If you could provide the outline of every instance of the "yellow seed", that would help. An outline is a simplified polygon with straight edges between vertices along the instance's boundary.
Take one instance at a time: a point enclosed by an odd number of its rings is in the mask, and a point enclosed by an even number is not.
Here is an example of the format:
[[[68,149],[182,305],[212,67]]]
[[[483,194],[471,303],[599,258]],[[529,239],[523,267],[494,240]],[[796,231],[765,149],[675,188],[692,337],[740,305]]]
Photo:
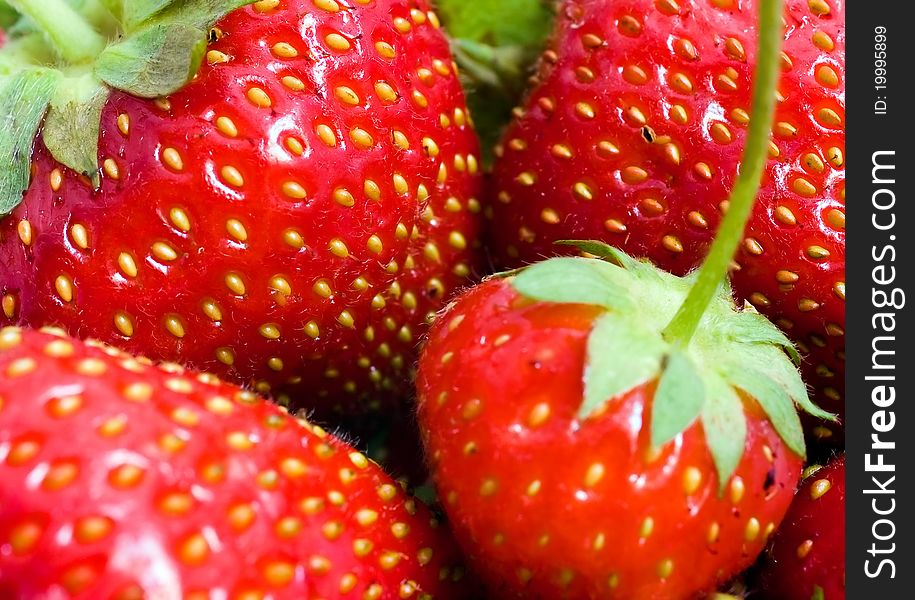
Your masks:
[[[262,88],[254,86],[248,89],[246,93],[247,98],[251,104],[260,108],[268,108],[272,106],[272,101],[269,95]]]
[[[164,242],[157,242],[152,245],[151,250],[152,254],[161,261],[170,262],[176,260],[178,257],[177,251],[168,244]]]
[[[843,211],[836,209],[830,209],[826,214],[826,220],[829,225],[836,229],[840,229],[844,230],[846,219],[845,214]]]
[[[833,50],[835,46],[832,38],[826,33],[822,31],[816,31],[812,36],[812,43],[818,48],[824,51],[829,52]]]
[[[839,77],[835,70],[829,65],[824,64],[819,66],[816,70],[815,75],[817,81],[822,85],[832,88],[838,87],[839,81]]]
[[[221,178],[228,184],[234,187],[239,188],[244,185],[244,179],[239,170],[233,166],[227,165],[220,170]]]
[[[283,86],[292,91],[301,91],[305,89],[305,84],[302,80],[294,76],[288,75],[281,78],[281,82]]]
[[[287,197],[294,200],[301,200],[306,198],[307,194],[305,188],[297,182],[291,181],[287,181],[282,184],[282,192]]]
[[[793,212],[788,208],[784,206],[779,206],[775,208],[774,214],[777,220],[782,224],[792,226],[796,224],[797,222],[796,218]]]
[[[13,319],[14,315],[15,317],[17,301],[15,296],[11,294],[4,294],[0,303],[2,306],[3,314],[9,319]],[[0,398],[0,408],[2,408],[2,398]]]
[[[830,5],[824,0],[808,0],[808,7],[815,15],[820,17],[825,16],[830,14],[831,10]]]
[[[28,246],[32,243],[33,235],[33,229],[30,222],[25,219],[21,219],[17,225],[17,231],[19,238],[23,245]]]
[[[178,315],[170,314],[164,318],[164,325],[168,332],[178,338],[183,338],[186,332],[182,321]]]
[[[244,242],[247,240],[248,236],[246,229],[243,223],[237,219],[229,219],[226,223],[226,231],[231,237],[240,242]]]
[[[707,180],[711,179],[713,175],[712,171],[710,167],[707,163],[699,162],[694,165],[694,171],[696,175],[703,179]]]
[[[132,317],[127,313],[123,311],[118,311],[114,317],[114,325],[125,337],[130,337],[134,334],[135,328]]]
[[[810,496],[812,500],[817,500],[825,494],[831,489],[831,483],[826,479],[820,479],[815,481],[812,485],[810,489]]]
[[[811,245],[806,249],[806,253],[809,258],[814,259],[821,259],[830,257],[830,252],[825,248],[821,246],[817,245]]]
[[[284,42],[278,42],[272,48],[273,54],[280,58],[294,58],[298,56],[298,52],[291,44]]]
[[[755,541],[758,537],[761,529],[760,522],[755,517],[751,517],[747,522],[744,533],[744,537],[747,542]]]
[[[710,127],[710,133],[713,139],[720,144],[730,144],[733,140],[733,135],[729,128],[724,123],[716,122]]]
[[[669,577],[672,573],[674,568],[674,562],[670,559],[664,559],[658,564],[657,569],[657,574],[661,579],[665,579]]]
[[[333,50],[344,52],[351,49],[351,45],[348,39],[337,33],[329,33],[325,38],[325,44]]]
[[[693,91],[693,83],[685,74],[679,73],[674,73],[671,78],[671,84],[674,89],[684,94],[691,94]]]
[[[823,125],[829,127],[837,127],[842,124],[842,120],[837,112],[829,108],[822,108],[817,111],[817,120]]]
[[[774,131],[777,136],[788,138],[793,137],[797,135],[797,129],[793,124],[786,122],[782,121],[776,123],[774,127]]]
[[[344,104],[351,106],[359,105],[361,101],[356,92],[349,87],[345,86],[337,86],[334,91],[335,97]]]
[[[169,210],[169,219],[173,226],[186,234],[191,229],[190,218],[183,208],[174,207]]]
[[[388,42],[380,41],[375,43],[375,48],[376,52],[383,58],[389,59],[393,59],[396,55],[395,49]]]
[[[670,235],[665,235],[662,239],[662,246],[670,252],[679,253],[683,251],[683,247],[682,243],[678,237],[668,234]]]
[[[72,280],[66,275],[59,275],[55,280],[55,289],[59,297],[63,302],[68,303],[73,300],[73,296],[74,288]]]
[[[201,307],[205,315],[213,321],[218,321],[222,320],[222,313],[217,303],[211,299],[206,299],[201,303]]]
[[[181,156],[176,149],[169,147],[162,150],[162,160],[168,168],[174,171],[179,171],[183,170],[184,164]]]
[[[479,491],[480,495],[485,497],[492,496],[497,490],[498,486],[497,482],[493,479],[485,479],[481,485]]]
[[[348,328],[354,328],[354,319],[352,315],[349,311],[345,310],[338,315],[336,321],[342,326]]]
[[[743,244],[746,251],[750,254],[757,256],[763,254],[764,250],[760,243],[756,239],[752,238],[746,238]]]
[[[345,258],[349,256],[348,248],[344,242],[337,238],[335,238],[330,241],[329,245],[329,249],[332,254],[341,258]]]
[[[681,125],[687,124],[689,116],[685,107],[679,104],[673,104],[670,109],[670,118],[675,122]]]
[[[281,337],[281,333],[277,324],[273,323],[267,323],[261,325],[258,330],[261,336],[266,339],[273,340],[279,339]]]
[[[235,295],[242,296],[246,294],[246,287],[243,278],[238,274],[233,272],[225,275],[224,282],[227,288]]]
[[[127,136],[130,130],[130,120],[129,115],[122,113],[117,117],[117,126],[122,135]]]
[[[408,32],[412,29],[412,25],[407,19],[400,17],[395,17],[393,20],[394,27],[401,33],[404,34]]]
[[[109,158],[103,161],[103,170],[111,179],[118,180],[120,177],[120,173],[119,168],[116,162],[113,159]]]
[[[702,473],[697,467],[691,466],[684,471],[683,480],[683,487],[684,491],[688,496],[698,491],[702,483]]]
[[[811,182],[803,178],[797,178],[792,183],[792,189],[801,196],[808,197],[812,197],[817,194],[817,189]]]
[[[593,463],[588,469],[585,475],[584,482],[585,487],[593,487],[604,477],[605,471],[604,465],[600,463]]]
[[[346,207],[351,207],[355,205],[355,199],[351,193],[344,188],[338,188],[334,190],[332,195],[335,202],[340,205]]]
[[[733,504],[738,504],[744,497],[746,489],[743,479],[739,476],[734,476],[731,481],[729,488],[730,499]]]

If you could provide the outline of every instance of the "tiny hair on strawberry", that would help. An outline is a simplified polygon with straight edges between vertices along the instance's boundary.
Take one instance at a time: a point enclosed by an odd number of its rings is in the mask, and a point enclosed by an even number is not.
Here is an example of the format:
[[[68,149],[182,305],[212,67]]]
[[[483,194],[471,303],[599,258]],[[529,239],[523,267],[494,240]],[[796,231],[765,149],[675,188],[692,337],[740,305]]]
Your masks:
[[[806,452],[800,411],[827,422],[835,417],[813,404],[798,371],[799,353],[781,330],[754,309],[737,304],[727,283],[727,272],[748,223],[765,167],[776,97],[784,13],[780,0],[755,2],[759,21],[752,101],[743,158],[730,193],[728,210],[701,268],[684,276],[669,273],[599,241],[566,241],[584,256],[553,258],[489,279],[459,297],[436,319],[420,358],[417,383],[419,420],[435,484],[458,541],[495,598],[567,598],[690,599],[712,592],[754,563],[786,513],[798,482]]]
[[[127,351],[213,373],[325,420],[381,411],[409,393],[418,340],[452,293],[480,274],[481,165],[479,145],[445,35],[428,0],[90,0],[10,0],[19,15],[0,54],[0,110],[7,121],[0,138],[0,325],[60,326],[79,338],[94,337]]]
[[[11,327],[0,329],[0,599],[69,598],[80,600],[309,598],[342,599],[434,598],[460,600],[477,596],[474,578],[465,574],[460,554],[446,527],[370,460],[333,436],[252,393],[210,375],[193,373],[173,364],[156,365],[97,342],[80,342],[57,330],[27,330]]]

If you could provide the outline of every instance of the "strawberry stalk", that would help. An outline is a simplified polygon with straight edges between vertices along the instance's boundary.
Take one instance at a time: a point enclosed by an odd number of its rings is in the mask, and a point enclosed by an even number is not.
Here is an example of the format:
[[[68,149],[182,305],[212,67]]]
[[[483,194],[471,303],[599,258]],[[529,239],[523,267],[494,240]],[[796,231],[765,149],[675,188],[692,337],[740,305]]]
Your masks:
[[[762,0],[760,4],[758,54],[753,87],[753,99],[747,139],[739,171],[728,202],[728,208],[707,256],[697,273],[695,281],[686,298],[662,334],[671,343],[683,348],[689,344],[707,308],[727,275],[730,263],[742,239],[754,205],[767,158],[769,137],[772,127],[776,103],[775,91],[779,75],[779,55],[782,38],[782,0]]]
[[[9,4],[21,14],[27,17],[45,33],[49,42],[65,61],[71,64],[85,63],[94,60],[106,46],[106,41],[85,18],[82,14],[73,8],[64,0],[8,0]]]

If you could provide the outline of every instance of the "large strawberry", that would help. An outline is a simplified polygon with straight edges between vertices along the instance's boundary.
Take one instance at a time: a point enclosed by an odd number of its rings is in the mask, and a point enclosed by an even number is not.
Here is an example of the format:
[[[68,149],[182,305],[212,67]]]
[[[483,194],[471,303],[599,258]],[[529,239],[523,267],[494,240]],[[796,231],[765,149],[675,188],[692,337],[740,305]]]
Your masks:
[[[81,599],[186,598],[468,598],[473,589],[462,577],[455,547],[424,506],[407,497],[398,485],[362,455],[317,428],[240,389],[208,375],[195,375],[174,365],[159,367],[98,344],[84,344],[54,331],[39,332],[8,328],[0,330],[0,598],[72,597]]]
[[[825,466],[810,473],[800,489],[773,541],[760,575],[760,587],[763,598],[774,600],[845,600],[845,458],[843,454]]]
[[[0,57],[7,70],[0,102],[15,121],[0,146],[7,169],[0,190],[0,213],[12,211],[0,224],[0,323],[59,324],[75,335],[90,336],[161,359],[176,360],[273,393],[279,400],[327,412],[377,402],[408,377],[417,337],[448,294],[474,273],[477,241],[478,148],[445,38],[425,0],[264,0],[239,8],[245,0],[124,3],[121,14],[99,14],[99,3],[88,3],[77,13],[64,0],[11,2],[31,18]],[[29,148],[46,112],[34,150]]]
[[[713,589],[752,563],[784,515],[793,495],[806,449],[796,405],[822,415],[811,403],[792,358],[798,357],[787,338],[765,318],[752,310],[739,311],[722,282],[751,210],[764,165],[777,71],[780,2],[763,0],[761,13],[767,54],[760,61],[747,151],[726,218],[701,270],[683,279],[597,242],[578,242],[579,249],[609,259],[563,257],[536,264],[506,278],[489,280],[455,301],[434,325],[420,360],[418,382],[420,423],[438,490],[460,542],[497,597],[566,598],[688,599]]]
[[[749,119],[751,73],[756,60],[756,0],[567,0],[560,11],[554,36],[540,63],[538,82],[506,134],[495,170],[493,245],[499,263],[511,267],[557,253],[556,239],[601,239],[680,275],[695,267],[703,257],[727,205]],[[845,276],[844,65],[844,0],[789,0],[784,17],[785,30],[775,123],[759,202],[736,260],[733,282],[736,292],[781,326],[805,354],[805,380],[817,389],[817,399],[830,410],[843,412]],[[817,436],[831,436],[826,424],[816,422],[810,430]],[[841,443],[841,430],[833,428],[833,441]]]

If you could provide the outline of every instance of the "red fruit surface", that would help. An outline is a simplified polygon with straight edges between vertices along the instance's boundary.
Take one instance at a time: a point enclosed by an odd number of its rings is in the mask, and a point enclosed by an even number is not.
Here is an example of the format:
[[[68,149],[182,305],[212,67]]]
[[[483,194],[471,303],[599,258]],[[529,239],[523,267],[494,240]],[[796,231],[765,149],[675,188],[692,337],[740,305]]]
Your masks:
[[[804,481],[773,541],[760,575],[761,598],[775,600],[812,600],[818,587],[822,593],[821,600],[845,600],[845,458],[844,453],[823,468],[816,471]]]
[[[534,302],[520,297],[507,280],[490,280],[461,297],[437,320],[421,358],[418,377],[420,423],[441,499],[463,548],[497,598],[690,598],[711,590],[751,564],[786,511],[797,482],[802,460],[786,448],[752,398],[742,397],[747,423],[745,452],[734,475],[719,496],[717,473],[698,421],[656,451],[651,451],[647,422],[657,382],[640,385],[614,399],[584,421],[577,418],[583,395],[583,372],[588,334],[601,310],[590,305]]]
[[[0,598],[74,598],[84,600],[150,598],[404,598],[411,597],[468,598],[475,594],[459,574],[457,548],[443,527],[437,527],[427,509],[404,494],[398,485],[361,454],[329,435],[247,392],[207,375],[196,375],[174,366],[157,367],[100,345],[87,345],[58,334],[6,328],[0,335]]]
[[[35,152],[32,181],[22,204],[0,223],[0,324],[59,325],[78,337],[94,337],[155,359],[174,360],[271,393],[280,401],[326,413],[342,410],[356,412],[378,405],[405,386],[428,315],[477,271],[478,147],[445,38],[426,1],[380,0],[346,6],[333,0],[262,1],[234,12],[219,23],[197,79],[169,98],[150,102],[115,91],[104,108],[100,144],[101,188],[95,192],[85,179],[58,165],[40,143]]]
[[[744,147],[756,50],[757,2],[748,0],[569,0],[563,3],[554,37],[540,64],[537,84],[505,136],[494,174],[492,242],[496,261],[509,268],[561,252],[552,243],[563,239],[599,239],[680,275],[694,268],[703,259],[719,223]],[[828,411],[844,414],[845,209],[844,130],[845,110],[844,1],[787,0],[781,77],[770,156],[752,221],[748,225],[733,277],[735,291],[774,321],[806,352],[804,379],[818,391],[815,400]],[[841,430],[817,422],[811,433],[841,443]]]

